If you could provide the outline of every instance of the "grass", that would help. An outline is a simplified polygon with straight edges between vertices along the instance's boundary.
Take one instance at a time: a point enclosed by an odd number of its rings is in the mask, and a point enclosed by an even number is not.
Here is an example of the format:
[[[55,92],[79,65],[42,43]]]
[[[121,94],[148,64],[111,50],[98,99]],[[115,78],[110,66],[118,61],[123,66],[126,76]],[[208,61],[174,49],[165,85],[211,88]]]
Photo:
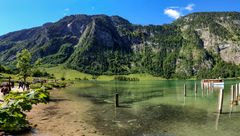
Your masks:
[[[69,69],[65,68],[64,67],[60,65],[60,66],[53,67],[49,68],[46,68],[46,71],[51,74],[55,74],[54,75],[57,79],[61,79],[63,77],[67,80],[74,80],[78,78],[80,78],[82,79],[86,77],[87,79],[91,80],[93,76],[89,74],[83,73],[76,70]],[[132,77],[139,78],[141,81],[146,80],[166,80],[163,78],[159,77],[155,77],[149,74],[131,74],[129,75],[122,75],[124,76],[134,78]],[[102,75],[98,77],[97,80],[104,81],[110,81],[114,79],[115,75]]]
[[[4,73],[0,73],[0,75],[2,75],[4,77],[11,77],[12,80],[18,81],[19,80],[19,76],[18,75],[8,74]],[[6,80],[8,79],[3,79]]]
[[[89,79],[92,79],[92,75],[88,74],[82,73],[78,71],[70,69],[67,69],[62,66],[55,66],[57,67],[46,68],[46,71],[51,74],[55,74],[54,75],[57,79],[61,79],[63,77],[67,80],[76,80],[74,79],[79,78],[83,79],[85,77]]]

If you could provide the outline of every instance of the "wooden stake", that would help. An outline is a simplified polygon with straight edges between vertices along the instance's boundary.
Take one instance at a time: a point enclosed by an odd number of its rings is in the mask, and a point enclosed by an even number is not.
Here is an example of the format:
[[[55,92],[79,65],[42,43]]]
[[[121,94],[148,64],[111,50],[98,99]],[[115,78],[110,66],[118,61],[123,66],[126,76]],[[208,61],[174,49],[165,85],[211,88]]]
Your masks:
[[[231,105],[233,105],[234,101],[234,86],[232,84],[231,89]]]
[[[235,87],[235,97],[234,104],[237,105],[238,105],[238,84],[236,84]]]
[[[238,84],[236,84],[235,89],[235,99],[237,102],[238,98]]]
[[[188,96],[187,95],[186,88],[186,84],[184,84],[184,97]]]
[[[119,94],[116,94],[115,97],[115,106],[118,107],[119,107]]]
[[[205,89],[204,84],[203,82],[202,84],[202,90],[204,90]]]
[[[240,100],[240,82],[238,85],[238,100]]]
[[[221,115],[222,114],[223,100],[224,94],[224,90],[222,89],[220,89],[219,96],[218,107],[218,111]]]
[[[198,90],[197,89],[197,85],[195,81],[195,94],[199,93],[197,92]]]

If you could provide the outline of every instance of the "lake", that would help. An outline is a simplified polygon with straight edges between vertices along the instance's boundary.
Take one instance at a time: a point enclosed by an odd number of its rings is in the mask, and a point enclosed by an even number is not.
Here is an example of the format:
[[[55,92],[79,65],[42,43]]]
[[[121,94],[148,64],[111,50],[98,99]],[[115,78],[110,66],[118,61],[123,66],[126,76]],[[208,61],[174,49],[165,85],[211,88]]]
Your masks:
[[[115,136],[194,136],[239,136],[240,122],[240,110],[238,106],[230,107],[230,89],[232,85],[240,82],[235,80],[225,80],[224,93],[223,114],[218,114],[217,111],[219,88],[201,90],[201,81],[169,80],[164,80],[162,81],[151,81],[129,82],[116,82],[112,81],[108,82],[101,81],[84,81],[78,82],[73,86],[66,89],[66,93],[75,96],[79,99],[85,97],[92,101],[94,104],[87,114],[91,115],[92,119],[86,119],[88,123],[94,125],[97,129],[105,134]],[[119,103],[120,107],[115,108],[115,94],[119,93]],[[186,84],[187,93],[187,97],[184,97],[184,84]],[[195,96],[194,88],[196,82],[197,84],[198,93]]]

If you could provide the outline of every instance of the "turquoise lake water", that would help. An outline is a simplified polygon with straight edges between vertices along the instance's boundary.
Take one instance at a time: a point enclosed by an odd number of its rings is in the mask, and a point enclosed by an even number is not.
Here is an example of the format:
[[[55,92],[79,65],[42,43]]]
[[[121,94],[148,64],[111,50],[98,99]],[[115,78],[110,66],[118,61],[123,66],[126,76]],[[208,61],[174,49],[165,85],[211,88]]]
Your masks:
[[[117,136],[174,136],[240,136],[240,106],[230,106],[230,89],[232,84],[240,83],[240,81],[234,80],[225,80],[224,93],[223,114],[218,114],[217,112],[219,88],[201,90],[201,81],[168,80],[165,81],[151,81],[129,82],[114,82],[84,81],[76,83],[73,87],[66,89],[66,92],[79,98],[85,97],[92,101],[94,106],[87,113],[93,117],[87,121],[95,126],[100,131],[108,135]],[[120,107],[116,108],[115,105],[115,94],[119,93],[119,101]],[[187,97],[183,96],[184,88],[184,84],[186,84],[187,93]],[[197,86],[198,93],[196,95],[194,90],[195,82]]]

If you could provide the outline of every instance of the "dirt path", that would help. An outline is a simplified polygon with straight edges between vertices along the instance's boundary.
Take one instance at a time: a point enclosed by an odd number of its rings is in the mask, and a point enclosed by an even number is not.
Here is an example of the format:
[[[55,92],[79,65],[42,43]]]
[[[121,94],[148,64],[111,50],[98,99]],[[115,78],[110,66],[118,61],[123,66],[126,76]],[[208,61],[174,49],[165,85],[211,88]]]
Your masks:
[[[87,114],[88,109],[92,106],[91,102],[82,98],[78,98],[77,102],[73,99],[70,99],[65,95],[63,91],[59,90],[53,90],[52,92],[51,90],[52,101],[48,104],[45,105],[43,104],[38,105],[33,107],[32,111],[28,114],[29,121],[31,122],[33,126],[35,125],[36,127],[30,135],[43,136],[95,136],[104,135],[104,134],[97,131],[94,126],[89,125],[87,122],[91,117]]]

